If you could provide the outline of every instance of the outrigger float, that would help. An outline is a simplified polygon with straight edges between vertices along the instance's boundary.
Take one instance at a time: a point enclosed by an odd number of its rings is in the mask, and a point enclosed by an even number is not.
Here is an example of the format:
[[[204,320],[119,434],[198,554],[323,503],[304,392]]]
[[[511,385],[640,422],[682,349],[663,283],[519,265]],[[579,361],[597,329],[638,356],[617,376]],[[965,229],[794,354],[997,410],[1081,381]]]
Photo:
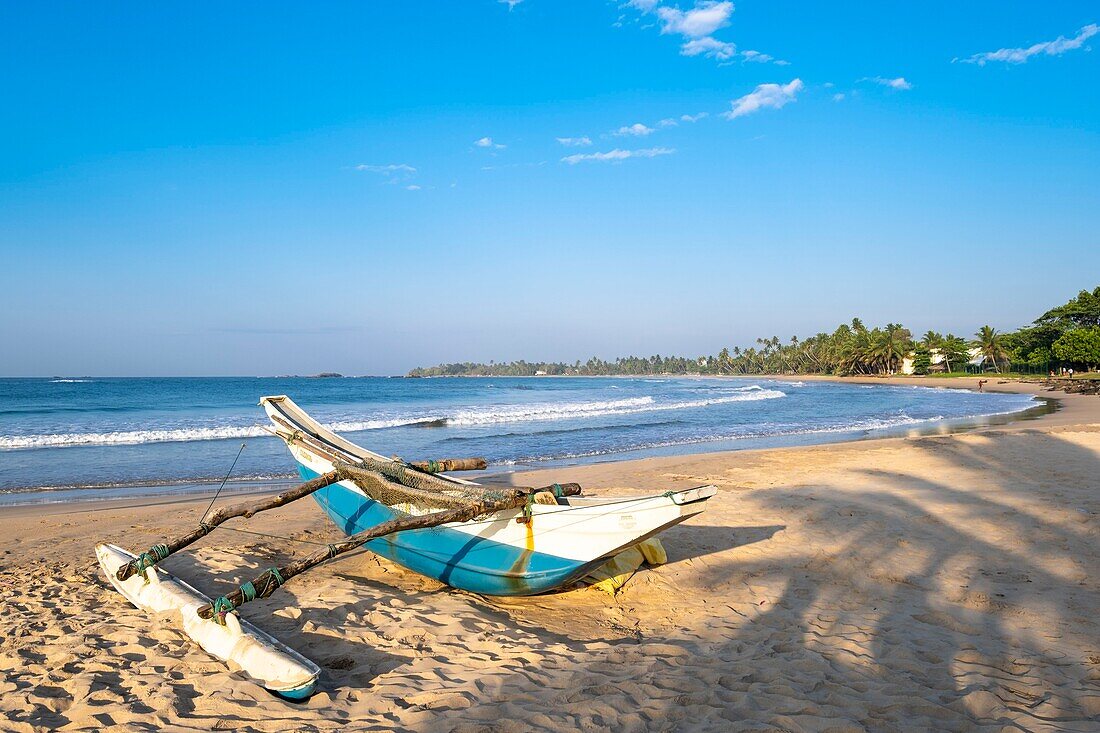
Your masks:
[[[444,472],[486,468],[483,459],[461,459],[410,463],[371,452],[326,429],[285,396],[269,396],[260,401],[272,423],[271,433],[283,439],[297,464],[303,483],[276,496],[221,508],[205,517],[194,530],[136,555],[114,545],[98,545],[95,552],[108,579],[134,606],[152,613],[178,612],[183,630],[208,653],[239,668],[263,687],[289,699],[302,699],[313,693],[320,670],[315,664],[237,616],[237,609],[251,600],[268,597],[291,578],[360,546],[414,571],[460,589],[487,595],[519,596],[548,592],[578,580],[613,556],[704,510],[707,500],[717,492],[713,485],[632,498],[583,498],[578,484],[559,484],[538,488],[480,484],[448,475]],[[282,567],[272,567],[227,595],[211,600],[157,565],[164,559],[204,537],[225,521],[280,507],[309,495],[348,537]]]

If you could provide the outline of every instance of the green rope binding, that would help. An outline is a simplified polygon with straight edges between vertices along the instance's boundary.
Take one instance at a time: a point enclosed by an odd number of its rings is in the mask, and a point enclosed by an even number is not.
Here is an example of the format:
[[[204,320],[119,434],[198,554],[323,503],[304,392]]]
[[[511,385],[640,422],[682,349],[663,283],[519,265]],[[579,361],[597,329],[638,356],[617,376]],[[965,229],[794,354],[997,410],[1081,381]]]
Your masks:
[[[257,597],[265,598],[269,596],[279,587],[285,582],[277,567],[272,567],[267,569],[267,576],[263,587],[257,593]]]
[[[533,492],[528,494],[523,508],[523,522],[529,524],[532,520],[533,512],[532,508],[535,503],[535,493]]]
[[[212,602],[213,618],[219,625],[226,626],[226,615],[235,609],[233,602],[225,596],[220,596]]]
[[[277,567],[272,567],[267,570],[266,581],[261,589],[257,589],[252,580],[242,584],[239,588],[242,598],[241,604],[249,602],[259,598],[266,598],[285,582]],[[238,606],[234,604],[232,600],[226,596],[220,596],[211,603],[212,611],[212,618],[220,625],[224,626],[226,615],[235,610]]]
[[[427,472],[434,474],[439,473],[441,468],[439,464],[434,460],[428,460]]]
[[[551,486],[551,490],[555,497],[556,498],[561,498],[564,496],[564,492],[560,484],[556,483]]]
[[[149,551],[141,553],[134,562],[136,572],[141,574],[144,580],[148,582],[147,570],[151,568],[157,563],[170,555],[170,551],[166,544],[157,544],[150,547]]]

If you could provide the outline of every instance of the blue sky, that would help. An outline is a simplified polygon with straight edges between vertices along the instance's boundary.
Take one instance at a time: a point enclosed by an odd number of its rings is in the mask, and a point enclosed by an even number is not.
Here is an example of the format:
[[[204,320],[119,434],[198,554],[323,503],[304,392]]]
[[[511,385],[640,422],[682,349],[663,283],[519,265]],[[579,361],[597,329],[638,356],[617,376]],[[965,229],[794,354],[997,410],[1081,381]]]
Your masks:
[[[3,259],[0,375],[394,373],[437,361],[611,357],[633,353],[707,354],[763,336],[809,335],[852,318],[969,334],[983,323],[1010,330],[1100,279],[1099,9],[1092,3],[806,4],[758,0],[700,4],[473,0],[469,2],[340,4],[6,3],[0,6],[0,248]]]

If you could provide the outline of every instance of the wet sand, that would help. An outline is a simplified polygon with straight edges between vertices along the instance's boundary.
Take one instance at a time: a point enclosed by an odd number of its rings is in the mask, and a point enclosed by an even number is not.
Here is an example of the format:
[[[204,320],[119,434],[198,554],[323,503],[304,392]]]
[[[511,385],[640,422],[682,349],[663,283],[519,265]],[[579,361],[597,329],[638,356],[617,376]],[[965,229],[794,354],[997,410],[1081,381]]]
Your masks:
[[[125,501],[4,508],[0,517],[0,726],[4,730],[553,730],[1100,730],[1100,459],[1100,398],[1039,392],[1060,399],[1061,410],[1040,419],[964,433],[606,463],[515,475],[516,482],[580,481],[592,495],[620,495],[713,483],[721,489],[705,513],[663,534],[670,563],[640,572],[615,599],[590,588],[531,598],[493,599],[448,589],[363,551],[292,581],[271,598],[245,607],[244,615],[324,667],[318,694],[301,705],[276,700],[203,652],[164,619],[150,618],[125,603],[100,576],[91,549],[105,539],[137,549],[194,525],[209,499]],[[312,547],[222,530],[164,564],[211,596]],[[234,525],[314,543],[338,537],[314,504],[304,502]],[[986,389],[1035,391],[1037,386],[993,382]]]

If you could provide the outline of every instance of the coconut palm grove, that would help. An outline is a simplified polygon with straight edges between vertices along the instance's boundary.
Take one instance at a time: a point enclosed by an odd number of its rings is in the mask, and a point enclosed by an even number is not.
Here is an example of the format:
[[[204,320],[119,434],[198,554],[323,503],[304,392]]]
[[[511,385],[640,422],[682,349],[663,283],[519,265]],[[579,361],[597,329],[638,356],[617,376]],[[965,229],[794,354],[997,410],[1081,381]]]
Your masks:
[[[1032,324],[1011,332],[1000,332],[985,324],[969,337],[929,330],[918,338],[898,322],[870,328],[857,317],[833,330],[801,339],[794,335],[785,343],[777,336],[756,339],[755,346],[724,348],[715,356],[684,357],[678,356],[622,357],[609,362],[595,357],[581,363],[511,361],[504,363],[454,363],[410,370],[408,377],[448,376],[625,375],[680,374],[717,375],[764,374],[881,375],[898,372],[907,358],[911,359],[914,374],[962,374],[978,372],[1045,374],[1070,369],[1080,372],[1100,368],[1100,285],[1040,315]]]

